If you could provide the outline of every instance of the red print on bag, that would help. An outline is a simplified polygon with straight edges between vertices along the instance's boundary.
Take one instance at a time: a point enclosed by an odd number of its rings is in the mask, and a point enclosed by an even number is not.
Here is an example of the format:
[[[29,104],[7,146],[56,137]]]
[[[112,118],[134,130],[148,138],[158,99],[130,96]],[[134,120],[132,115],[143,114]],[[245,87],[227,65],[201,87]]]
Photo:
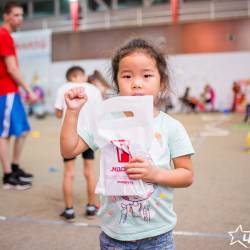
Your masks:
[[[129,142],[125,140],[113,140],[112,143],[113,144],[116,146],[116,150],[118,162],[120,163],[124,163],[129,162],[130,158],[131,158],[129,152],[128,154],[129,150]],[[119,144],[119,147],[118,147],[115,145]],[[125,148],[126,150],[123,149]]]

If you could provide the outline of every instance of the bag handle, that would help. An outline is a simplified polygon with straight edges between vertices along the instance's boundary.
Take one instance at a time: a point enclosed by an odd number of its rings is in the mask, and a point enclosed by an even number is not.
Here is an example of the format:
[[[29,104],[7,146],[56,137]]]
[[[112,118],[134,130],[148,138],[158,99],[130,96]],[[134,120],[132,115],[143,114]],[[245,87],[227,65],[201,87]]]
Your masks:
[[[133,113],[134,114],[133,118],[139,116],[143,113],[147,115],[152,115],[153,111],[153,96],[117,96],[119,97],[115,97],[108,99],[101,103],[101,104],[96,111],[96,116],[97,121],[102,117],[108,114],[129,111]],[[145,102],[152,103],[146,110],[144,106]],[[132,118],[130,117],[126,117],[126,119]],[[125,117],[121,118],[124,119]]]

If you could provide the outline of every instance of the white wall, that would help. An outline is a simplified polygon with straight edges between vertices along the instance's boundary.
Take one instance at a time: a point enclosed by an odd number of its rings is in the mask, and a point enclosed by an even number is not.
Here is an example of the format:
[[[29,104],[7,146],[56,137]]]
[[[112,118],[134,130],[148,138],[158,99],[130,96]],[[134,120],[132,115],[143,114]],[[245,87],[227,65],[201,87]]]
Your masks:
[[[173,87],[178,96],[182,95],[186,85],[191,87],[191,95],[198,97],[202,91],[203,87],[207,83],[211,84],[214,88],[216,92],[216,108],[222,110],[231,106],[232,98],[232,81],[250,78],[250,52],[239,52],[237,53],[226,53],[206,54],[184,55],[174,56],[169,58],[170,66],[173,72],[173,77],[172,81]]]
[[[174,93],[173,97],[175,104],[178,97],[182,95],[186,86],[191,86],[191,95],[199,97],[205,84],[208,83],[212,85],[216,92],[216,109],[223,110],[230,107],[232,100],[232,90],[231,90],[233,81],[243,79],[250,78],[250,52],[239,52],[235,53],[198,54],[170,56],[168,59],[169,66],[171,74],[171,85]],[[51,90],[54,94],[59,85],[65,82],[65,73],[68,68],[73,65],[80,65],[85,69],[87,74],[91,74],[96,69],[100,70],[105,75],[107,75],[110,65],[110,60],[106,59],[100,59],[96,60],[68,61],[67,62],[53,63],[50,69],[50,74]]]

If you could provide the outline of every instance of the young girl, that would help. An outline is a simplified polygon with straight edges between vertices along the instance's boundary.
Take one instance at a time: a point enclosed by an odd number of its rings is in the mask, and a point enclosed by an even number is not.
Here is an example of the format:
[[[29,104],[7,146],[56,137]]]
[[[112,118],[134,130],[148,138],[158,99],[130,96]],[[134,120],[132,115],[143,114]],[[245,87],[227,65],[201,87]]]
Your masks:
[[[100,91],[103,98],[103,99],[107,99],[111,97],[115,94],[111,87],[110,87],[108,83],[102,75],[98,70],[94,70],[93,74],[88,77],[88,82],[91,83],[97,87]]]
[[[173,239],[172,232],[176,224],[176,215],[173,209],[173,188],[180,187],[186,187],[192,184],[193,174],[191,156],[194,152],[189,138],[184,128],[179,122],[163,112],[159,112],[155,107],[154,112],[154,123],[153,127],[154,135],[153,147],[152,152],[155,152],[154,159],[154,163],[146,160],[141,157],[135,157],[130,160],[126,167],[126,172],[131,179],[141,179],[146,182],[154,183],[154,192],[148,197],[144,199],[133,196],[120,197],[116,196],[106,196],[102,197],[102,205],[99,213],[102,221],[102,232],[100,236],[100,243],[101,249],[150,249],[154,250],[163,249],[175,249]],[[157,96],[169,88],[166,62],[163,55],[143,39],[133,39],[118,50],[112,61],[113,81],[120,96],[130,96],[153,95],[156,104]],[[87,125],[83,126],[77,135],[77,121],[79,112],[81,108],[88,99],[83,89],[78,88],[68,91],[65,95],[65,99],[68,107],[61,133],[61,151],[64,157],[72,157],[87,149],[89,147],[96,149],[96,147],[91,130]],[[173,166],[169,163],[173,161]]]

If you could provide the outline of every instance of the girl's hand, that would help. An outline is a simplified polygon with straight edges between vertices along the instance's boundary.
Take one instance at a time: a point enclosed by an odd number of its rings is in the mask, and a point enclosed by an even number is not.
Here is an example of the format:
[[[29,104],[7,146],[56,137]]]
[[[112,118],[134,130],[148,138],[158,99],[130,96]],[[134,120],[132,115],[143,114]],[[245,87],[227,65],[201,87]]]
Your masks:
[[[126,172],[129,178],[132,179],[142,179],[143,181],[150,182],[154,183],[154,178],[157,171],[157,168],[152,165],[152,163],[146,160],[141,157],[135,157],[130,160],[130,162],[124,167],[126,168]]]
[[[84,88],[80,87],[76,88],[74,88],[67,91],[64,96],[66,104],[68,109],[75,111],[80,111],[80,110],[85,103],[87,102],[87,96],[84,91]]]

